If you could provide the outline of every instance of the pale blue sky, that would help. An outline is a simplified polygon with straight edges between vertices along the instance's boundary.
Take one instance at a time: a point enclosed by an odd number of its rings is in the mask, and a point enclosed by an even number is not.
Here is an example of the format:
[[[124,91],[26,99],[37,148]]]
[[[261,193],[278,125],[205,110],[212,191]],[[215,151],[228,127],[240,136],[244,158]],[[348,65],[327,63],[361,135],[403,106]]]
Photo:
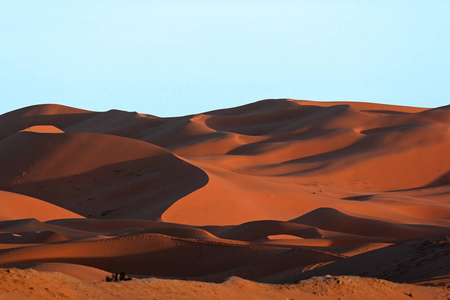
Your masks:
[[[287,98],[317,100],[338,100],[361,101],[431,107],[450,104],[450,16],[450,1],[442,0],[412,1],[354,0],[266,1],[262,0],[218,1],[169,0],[163,1],[112,0],[98,1],[40,1],[0,0],[0,114],[24,106],[43,103],[57,103],[101,112],[112,108],[164,116],[176,116],[235,106],[269,98]]]

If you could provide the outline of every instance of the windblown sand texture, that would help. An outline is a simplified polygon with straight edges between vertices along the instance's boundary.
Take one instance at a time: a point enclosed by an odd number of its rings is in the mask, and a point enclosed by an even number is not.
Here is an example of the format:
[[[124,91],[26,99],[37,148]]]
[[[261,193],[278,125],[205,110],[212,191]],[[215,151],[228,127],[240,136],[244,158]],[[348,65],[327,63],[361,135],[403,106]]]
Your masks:
[[[352,102],[318,102],[280,99],[261,101],[243,106],[181,117],[167,118],[115,110],[95,112],[57,105],[35,105],[0,115],[0,264],[1,269],[0,298],[21,297],[47,298],[62,293],[73,299],[84,297],[73,286],[83,286],[95,298],[99,289],[111,291],[103,299],[120,297],[111,287],[121,283],[130,294],[139,287],[167,292],[167,299],[193,298],[206,299],[226,299],[240,296],[249,299],[265,299],[277,291],[286,298],[301,297],[328,299],[382,299],[388,294],[393,299],[410,299],[408,289],[425,299],[439,299],[443,296],[450,277],[450,105],[432,109]],[[136,278],[166,278],[118,283],[100,283],[109,273],[122,271]],[[49,293],[44,290],[23,292],[14,284],[27,286],[25,276],[41,287],[48,283]],[[350,279],[355,288],[335,286],[335,281]],[[9,269],[19,267],[45,272],[60,272],[71,276],[40,273],[32,270]],[[404,285],[353,276],[370,277],[414,285]],[[321,275],[313,284],[297,281]],[[136,299],[150,297],[146,292],[132,294]],[[362,287],[375,290],[372,294],[363,293],[357,297]],[[416,284],[440,285],[441,289]]]

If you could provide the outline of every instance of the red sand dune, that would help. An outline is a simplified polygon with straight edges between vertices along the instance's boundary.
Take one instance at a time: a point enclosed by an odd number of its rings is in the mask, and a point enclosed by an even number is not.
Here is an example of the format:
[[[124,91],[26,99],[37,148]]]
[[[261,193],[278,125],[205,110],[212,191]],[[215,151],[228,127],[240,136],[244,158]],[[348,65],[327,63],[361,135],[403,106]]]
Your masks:
[[[54,219],[71,218],[83,218],[83,217],[75,213],[41,200],[23,195],[5,191],[0,191],[0,205],[1,209],[0,214],[0,221],[20,219],[34,218],[41,221],[46,221]]]
[[[445,283],[449,275],[448,237],[450,230],[450,106],[431,109],[356,102],[320,102],[279,99],[261,101],[243,106],[181,117],[167,118],[117,110],[94,112],[57,105],[36,105],[0,115],[0,205],[0,267],[31,267],[41,271],[59,271],[80,279],[99,280],[111,272],[122,272],[144,278],[153,276],[219,282],[233,276],[269,283],[284,283],[326,274],[369,276],[398,282]],[[160,283],[178,288],[183,285],[174,280]],[[259,286],[251,291],[272,290],[273,286]],[[254,284],[243,280],[239,285],[248,288]],[[371,281],[356,279],[362,286]],[[206,292],[195,296],[208,298]]]

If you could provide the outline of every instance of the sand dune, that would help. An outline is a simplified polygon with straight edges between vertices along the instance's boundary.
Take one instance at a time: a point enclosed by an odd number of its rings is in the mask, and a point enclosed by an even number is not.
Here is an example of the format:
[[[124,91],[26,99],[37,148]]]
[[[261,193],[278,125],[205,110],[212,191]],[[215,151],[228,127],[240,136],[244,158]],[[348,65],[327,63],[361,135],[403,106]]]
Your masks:
[[[254,222],[245,223],[224,231],[217,235],[224,238],[236,240],[251,241],[255,241],[262,238],[266,238],[271,235],[289,234],[293,236],[304,238],[322,238],[324,233],[315,227],[298,224],[279,221],[252,221]]]
[[[5,266],[27,264],[35,262],[60,262],[82,264],[114,272],[126,271],[127,274],[183,277],[190,277],[207,276],[202,278],[217,281],[223,280],[231,275],[213,276],[210,275],[226,271],[230,268],[235,269],[245,266],[248,268],[281,255],[285,252],[289,252],[290,248],[278,246],[258,245],[249,245],[236,242],[200,240],[189,238],[179,238],[158,234],[133,234],[115,238],[90,241],[56,243],[33,247],[5,250],[0,255],[0,264]],[[322,261],[326,255],[312,250],[299,250],[297,255],[290,254],[290,259],[286,261],[287,267],[294,256],[305,265]],[[219,261],[211,265],[211,258],[220,257]],[[252,274],[251,277],[261,277],[260,273]],[[334,255],[329,255],[328,260],[335,259]],[[304,253],[311,253],[308,258]],[[261,268],[256,269],[261,273]]]
[[[37,264],[30,267],[35,270],[40,272],[55,273],[62,273],[81,280],[100,281],[105,280],[106,276],[110,276],[111,274],[107,272],[94,268],[81,265],[70,264],[64,263],[43,263]]]
[[[417,296],[428,292],[440,295],[438,290],[384,283],[373,279],[350,279],[357,284],[344,288],[331,279],[315,279],[313,286],[305,282],[288,286],[261,285],[241,279],[225,280],[233,276],[264,283],[290,283],[313,276],[338,275],[354,275],[425,284],[446,284],[450,271],[448,267],[448,236],[450,229],[450,108],[446,106],[431,109],[358,102],[320,102],[275,98],[237,107],[172,118],[162,118],[148,114],[115,110],[95,112],[53,104],[31,106],[0,115],[0,267],[32,268],[45,272],[59,272],[85,280],[102,280],[109,273],[122,271],[140,278],[157,277],[187,279],[192,281],[146,280],[123,284],[129,294],[138,293],[132,286],[141,285],[151,289],[189,291],[193,297],[209,299],[214,288],[222,290],[224,295],[260,299],[277,290],[286,291],[286,297],[325,297],[336,299],[335,295],[361,291],[360,286],[380,294],[410,298],[407,294],[397,292],[412,289]],[[41,274],[34,271],[13,269],[19,277],[28,276],[35,282],[44,282],[57,291],[64,288],[70,297],[79,297],[73,286],[84,286],[96,295],[99,285],[91,285],[60,274]],[[0,297],[36,296],[33,291],[19,292],[21,283],[8,280],[1,283],[9,292],[0,291]],[[226,282],[216,286],[204,282],[206,289],[199,291],[197,281]],[[39,291],[40,295],[54,296],[51,291]],[[360,299],[371,299],[369,293],[361,293]],[[61,280],[59,287],[53,280]]]
[[[32,196],[65,208],[85,216],[101,216],[112,215],[122,217],[157,218],[177,199],[204,185],[208,178],[202,171],[178,158],[164,149],[142,141],[102,134],[82,133],[50,134],[21,132],[12,135],[0,142],[0,154],[7,162],[0,176],[0,186],[4,189]],[[146,206],[136,209],[140,202],[147,202]],[[155,199],[152,203],[148,203],[148,199]]]
[[[256,283],[234,277],[225,282],[220,284],[190,281],[159,279],[152,279],[115,283],[82,281],[63,274],[53,273],[41,273],[31,270],[6,269],[0,272],[0,299],[35,299],[63,297],[67,299],[99,298],[106,299],[217,299],[272,299],[276,298],[285,299],[365,299],[370,300],[390,298],[388,299],[446,299],[449,295],[448,291],[438,287],[427,287],[408,284],[395,284],[384,280],[359,278],[354,276],[328,277],[315,278],[298,284],[280,285],[275,285]]]
[[[0,204],[1,208],[0,215],[0,221],[20,219],[34,218],[43,222],[54,219],[69,218],[82,218],[82,216],[49,203],[41,200],[23,195],[5,191],[0,191]]]
[[[358,218],[344,214],[336,210],[329,208],[320,208],[293,220],[292,222],[314,226],[322,229],[326,229],[346,233],[366,236],[383,237],[387,239],[405,239],[417,237],[442,234],[448,232],[448,228],[428,225],[404,224],[397,224],[369,219]],[[354,225],[358,223],[358,227]]]
[[[368,277],[373,277],[394,280],[398,282],[405,282],[422,281],[428,278],[443,276],[448,276],[450,269],[449,259],[450,247],[450,235],[439,236],[424,238],[406,242],[357,255],[305,273],[297,277],[296,280],[324,273],[335,275],[350,274]]]

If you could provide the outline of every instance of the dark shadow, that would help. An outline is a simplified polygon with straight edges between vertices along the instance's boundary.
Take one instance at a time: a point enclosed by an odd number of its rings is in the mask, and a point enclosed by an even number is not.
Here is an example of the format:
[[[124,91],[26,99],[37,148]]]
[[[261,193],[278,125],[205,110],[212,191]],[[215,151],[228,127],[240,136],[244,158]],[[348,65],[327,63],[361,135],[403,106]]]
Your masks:
[[[323,122],[339,118],[351,108],[347,105],[337,105],[329,107],[316,106],[312,105],[298,105],[290,101],[284,102],[259,102],[251,104],[247,107],[240,107],[224,111],[225,115],[219,114],[213,114],[211,118],[206,121],[206,125],[214,130],[230,132],[252,136],[256,136],[276,134],[278,135],[291,132],[296,131],[306,126],[310,127],[323,125]],[[249,109],[257,104],[257,109]]]
[[[376,137],[363,137],[363,138],[349,145],[339,149],[306,157],[304,157],[284,162],[281,164],[300,163],[308,163],[321,162],[330,160],[334,160],[345,157],[355,156],[359,154],[364,155],[369,155],[377,150],[381,147],[379,142]]]
[[[415,127],[419,127],[423,125],[421,124],[412,124],[410,125],[390,126],[374,128],[363,130],[360,133],[365,135],[372,134],[382,133],[388,131],[402,131],[410,129]]]
[[[389,192],[393,192],[410,191],[424,189],[429,188],[442,186],[446,185],[450,185],[450,171],[448,171],[434,180],[432,181],[428,184],[422,186],[406,189],[392,190],[386,191]]]
[[[343,200],[361,201],[366,201],[371,199],[374,195],[360,195],[356,196],[353,196],[341,198]]]
[[[399,111],[387,110],[362,110],[360,111],[370,113],[387,114],[409,114],[411,113]]]
[[[291,132],[282,134],[278,134],[273,137],[269,137],[266,139],[253,143],[246,144],[233,149],[226,153],[228,155],[252,155],[257,154],[263,152],[257,149],[261,146],[279,143],[287,143],[291,142],[302,141],[310,139],[314,139],[326,136],[336,131],[335,129],[320,130],[314,129],[310,129],[302,132]]]
[[[447,185],[450,184],[450,171],[448,171],[448,172],[439,177],[424,187],[434,187],[443,185]]]

